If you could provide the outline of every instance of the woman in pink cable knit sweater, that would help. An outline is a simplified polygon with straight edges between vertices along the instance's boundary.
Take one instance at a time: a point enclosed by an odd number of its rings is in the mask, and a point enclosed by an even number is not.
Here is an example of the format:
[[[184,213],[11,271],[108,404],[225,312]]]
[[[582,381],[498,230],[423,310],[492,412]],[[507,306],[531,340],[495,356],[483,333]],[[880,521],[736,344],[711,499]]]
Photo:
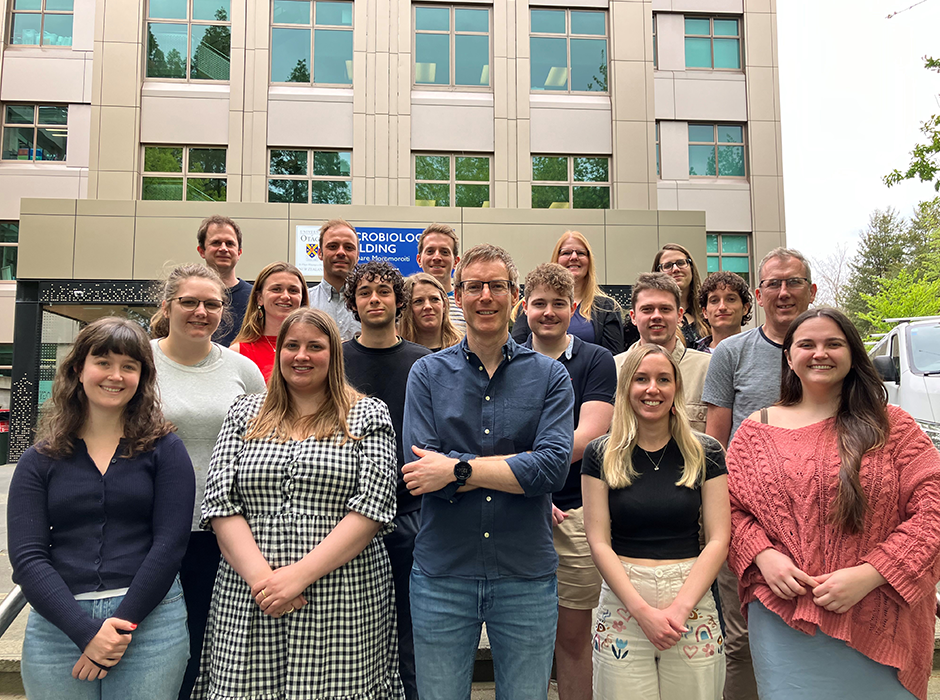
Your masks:
[[[761,700],[833,698],[926,698],[933,651],[935,588],[940,572],[940,454],[910,416],[899,408],[886,405],[886,394],[858,333],[843,313],[823,307],[802,313],[792,324],[784,340],[784,369],[779,403],[746,419],[735,435],[727,457],[732,510],[732,537],[728,561],[740,580],[741,600],[748,618],[755,672]]]

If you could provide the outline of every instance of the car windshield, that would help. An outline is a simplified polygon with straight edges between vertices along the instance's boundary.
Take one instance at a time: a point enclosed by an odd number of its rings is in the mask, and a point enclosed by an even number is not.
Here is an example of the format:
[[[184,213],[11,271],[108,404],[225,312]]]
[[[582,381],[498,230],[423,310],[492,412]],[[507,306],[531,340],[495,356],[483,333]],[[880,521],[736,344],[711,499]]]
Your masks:
[[[909,327],[909,335],[911,343],[912,360],[915,371],[920,373],[933,372],[940,372],[940,324],[933,325],[921,325]]]

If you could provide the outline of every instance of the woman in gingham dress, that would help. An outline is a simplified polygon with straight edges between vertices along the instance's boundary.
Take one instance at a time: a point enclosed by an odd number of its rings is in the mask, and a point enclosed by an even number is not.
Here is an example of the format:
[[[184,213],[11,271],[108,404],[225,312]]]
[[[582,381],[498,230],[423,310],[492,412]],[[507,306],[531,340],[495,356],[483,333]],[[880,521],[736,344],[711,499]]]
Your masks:
[[[382,538],[395,514],[395,435],[384,403],[361,396],[345,383],[340,335],[334,320],[320,310],[298,309],[285,320],[276,342],[277,357],[266,395],[245,396],[235,401],[224,423],[212,458],[202,510],[204,526],[215,530],[224,559],[217,576],[195,698],[305,700],[354,697],[369,700],[404,699],[398,668],[391,572]]]

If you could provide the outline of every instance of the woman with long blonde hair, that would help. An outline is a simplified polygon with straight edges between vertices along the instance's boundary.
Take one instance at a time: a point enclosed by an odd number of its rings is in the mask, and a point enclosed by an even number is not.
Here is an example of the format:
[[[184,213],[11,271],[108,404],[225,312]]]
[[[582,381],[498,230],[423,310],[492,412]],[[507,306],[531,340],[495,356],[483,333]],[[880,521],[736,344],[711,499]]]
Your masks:
[[[617,302],[603,291],[597,281],[597,274],[593,251],[586,237],[578,231],[568,230],[556,241],[549,262],[556,262],[570,271],[575,281],[574,294],[576,309],[569,326],[569,333],[577,336],[584,341],[606,347],[614,356],[625,350],[623,310]],[[512,337],[520,344],[525,342],[531,332],[520,303],[514,310]]]
[[[407,277],[404,284],[405,294],[409,302],[403,311],[399,324],[399,333],[403,339],[425,346],[435,352],[458,343],[462,337],[451,320],[448,311],[448,298],[443,286],[438,280],[428,273],[418,272]]]
[[[379,400],[359,395],[345,380],[341,337],[335,321],[322,310],[299,309],[288,315],[277,336],[276,359],[266,395],[243,396],[232,405],[215,446],[202,508],[203,526],[215,531],[224,558],[216,580],[196,698],[316,697],[400,700],[404,697],[399,677],[391,571],[382,539],[395,514],[397,472],[395,435],[386,406]]]
[[[308,290],[303,275],[297,267],[285,262],[274,262],[262,269],[253,285],[240,331],[229,348],[246,356],[257,364],[265,380],[269,380],[274,364],[275,342],[282,323],[294,309],[309,306]]]
[[[602,699],[681,700],[719,700],[724,682],[724,656],[716,606],[710,588],[729,549],[730,512],[723,452],[717,440],[692,430],[686,414],[680,370],[671,355],[658,345],[639,345],[630,350],[620,371],[611,433],[590,443],[585,451],[581,472],[585,527],[593,559],[604,579],[593,644],[594,697]],[[705,546],[699,544],[699,513],[704,522]]]

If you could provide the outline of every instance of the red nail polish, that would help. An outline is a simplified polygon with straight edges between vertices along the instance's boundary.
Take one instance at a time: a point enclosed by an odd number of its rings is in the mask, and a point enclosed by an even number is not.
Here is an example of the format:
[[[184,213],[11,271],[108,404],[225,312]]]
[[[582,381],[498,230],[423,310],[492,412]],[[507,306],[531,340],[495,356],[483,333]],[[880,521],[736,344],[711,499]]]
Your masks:
[[[135,629],[139,626],[136,624],[131,624],[131,629],[133,630],[137,630]]]

